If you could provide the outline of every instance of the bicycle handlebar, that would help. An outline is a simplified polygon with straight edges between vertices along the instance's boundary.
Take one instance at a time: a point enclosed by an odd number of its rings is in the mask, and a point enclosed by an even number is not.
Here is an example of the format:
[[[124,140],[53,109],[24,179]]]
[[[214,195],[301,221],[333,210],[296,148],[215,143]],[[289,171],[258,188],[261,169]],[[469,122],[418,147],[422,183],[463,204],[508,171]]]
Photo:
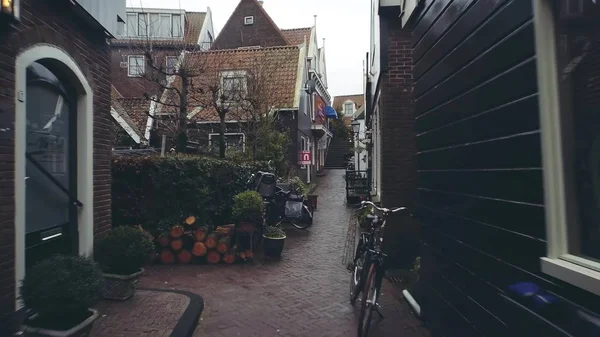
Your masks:
[[[405,207],[399,207],[391,209],[379,207],[377,205],[370,201],[362,201],[360,205],[360,209],[361,208],[365,207],[365,205],[369,205],[382,212],[385,214],[391,213],[395,213],[400,211],[407,210],[407,208]]]

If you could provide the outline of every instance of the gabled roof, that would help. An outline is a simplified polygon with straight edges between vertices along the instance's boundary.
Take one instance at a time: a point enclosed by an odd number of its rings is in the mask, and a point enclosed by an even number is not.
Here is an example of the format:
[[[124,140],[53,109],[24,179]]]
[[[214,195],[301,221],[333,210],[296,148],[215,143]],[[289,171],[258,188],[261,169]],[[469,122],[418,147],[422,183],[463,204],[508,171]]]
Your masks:
[[[144,140],[144,134],[143,130],[145,129],[145,119],[142,127],[142,116],[136,116],[138,120],[137,122],[132,119],[130,114],[127,110],[122,103],[125,99],[121,95],[114,86],[111,85],[111,112],[113,109],[117,116],[112,113],[114,118],[125,130],[132,138],[136,137],[141,140]]]
[[[349,101],[351,101],[355,103],[357,109],[364,105],[364,95],[362,94],[356,94],[354,95],[346,95],[338,96],[334,97],[333,104],[333,108],[337,111],[339,111],[343,106],[344,102]]]
[[[185,20],[184,35],[182,40],[174,39],[149,39],[130,38],[112,39],[111,44],[115,46],[130,45],[140,45],[147,44],[150,40],[153,45],[173,46],[192,45],[196,45],[199,40],[201,31],[203,27],[207,14],[206,12],[185,12]]]
[[[284,29],[281,30],[284,37],[288,42],[289,45],[299,45],[305,42],[310,43],[310,39],[312,27],[305,27],[307,28]]]
[[[190,120],[196,122],[218,121],[219,119],[215,109],[212,105],[210,87],[220,87],[221,74],[225,71],[239,71],[244,73],[248,79],[248,94],[254,97],[259,104],[267,109],[297,108],[297,96],[300,91],[298,85],[300,57],[300,48],[296,46],[277,47],[254,49],[239,49],[219,50],[204,52],[187,53],[185,61],[188,66],[196,64],[203,74],[193,79],[195,90],[191,90],[188,109]],[[242,121],[247,119],[247,112],[233,111],[233,108],[227,115],[228,120]],[[170,108],[164,104],[160,112],[167,113]],[[173,85],[178,88],[182,87],[177,78]],[[170,103],[168,99],[163,103]]]
[[[281,31],[259,2],[256,0],[241,0],[213,43],[213,49],[233,49],[243,47],[255,46],[268,47],[289,45]],[[245,25],[244,20],[246,16],[252,16],[254,21],[252,25]]]

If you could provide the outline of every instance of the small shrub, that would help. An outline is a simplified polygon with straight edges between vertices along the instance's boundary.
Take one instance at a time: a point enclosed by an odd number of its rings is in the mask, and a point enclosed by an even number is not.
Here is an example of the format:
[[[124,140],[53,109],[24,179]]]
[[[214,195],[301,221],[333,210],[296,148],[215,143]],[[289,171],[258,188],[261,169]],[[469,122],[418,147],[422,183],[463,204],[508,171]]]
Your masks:
[[[295,176],[289,179],[288,178],[288,182],[292,191],[296,191],[296,192],[305,196],[308,194],[309,190],[308,186],[299,178],[299,177]]]
[[[21,296],[24,305],[46,321],[59,320],[67,320],[87,314],[87,309],[93,306],[101,298],[102,284],[102,277],[101,272],[97,265],[90,259],[82,257],[68,256],[55,256],[41,262],[28,270],[20,288]]]
[[[286,237],[285,232],[279,227],[271,226],[267,226],[265,230],[264,236],[267,238],[278,239]]]
[[[264,209],[263,199],[259,193],[255,191],[245,191],[237,194],[234,198],[234,202],[232,212],[232,216],[235,221],[244,221],[255,222],[259,221],[262,217]]]
[[[135,273],[148,261],[148,257],[154,249],[153,243],[150,240],[141,230],[132,227],[122,226],[110,231],[107,236],[97,242],[95,246],[95,257],[98,262],[105,272],[123,275],[127,275]]]

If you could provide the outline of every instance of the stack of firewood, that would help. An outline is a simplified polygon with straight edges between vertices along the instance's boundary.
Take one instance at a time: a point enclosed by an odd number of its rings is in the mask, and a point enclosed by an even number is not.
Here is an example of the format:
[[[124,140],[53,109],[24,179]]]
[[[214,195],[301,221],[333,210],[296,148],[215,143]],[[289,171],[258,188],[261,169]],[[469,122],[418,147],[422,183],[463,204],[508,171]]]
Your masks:
[[[197,226],[195,216],[191,216],[186,218],[182,225],[178,224],[171,227],[169,231],[162,233],[155,239],[158,250],[158,258],[161,263],[166,264],[173,264],[175,263],[186,264],[194,262],[207,262],[211,264],[216,264],[222,262],[228,264],[232,264],[238,261],[246,261],[254,257],[252,250],[239,251],[238,246],[234,244],[234,225],[219,226],[214,231],[210,231],[208,227],[204,226]]]

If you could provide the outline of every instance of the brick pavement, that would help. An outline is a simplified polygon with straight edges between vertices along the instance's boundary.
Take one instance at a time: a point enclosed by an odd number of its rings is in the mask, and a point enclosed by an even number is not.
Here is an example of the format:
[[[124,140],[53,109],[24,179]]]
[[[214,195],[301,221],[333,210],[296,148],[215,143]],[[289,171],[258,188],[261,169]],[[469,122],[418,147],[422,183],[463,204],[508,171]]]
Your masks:
[[[349,211],[344,205],[345,194],[344,170],[333,170],[319,180],[319,207],[315,214],[314,224],[307,232],[289,228],[282,259],[278,261],[265,261],[259,258],[253,264],[210,266],[206,265],[162,266],[149,267],[139,286],[150,288],[163,288],[183,290],[196,293],[204,297],[205,307],[199,326],[194,336],[222,337],[251,336],[351,337],[356,335],[358,311],[350,305],[348,300],[349,274],[341,264],[349,216]],[[385,336],[419,337],[430,336],[409,310],[398,289],[385,282],[382,291],[382,312],[387,318],[380,321],[376,318],[370,336]]]
[[[124,302],[108,301],[102,302],[96,307],[100,314],[92,329],[91,337],[132,337],[136,336],[153,337],[168,337],[190,303],[190,298],[184,295],[166,292],[160,292],[141,290],[137,290],[134,297]]]

